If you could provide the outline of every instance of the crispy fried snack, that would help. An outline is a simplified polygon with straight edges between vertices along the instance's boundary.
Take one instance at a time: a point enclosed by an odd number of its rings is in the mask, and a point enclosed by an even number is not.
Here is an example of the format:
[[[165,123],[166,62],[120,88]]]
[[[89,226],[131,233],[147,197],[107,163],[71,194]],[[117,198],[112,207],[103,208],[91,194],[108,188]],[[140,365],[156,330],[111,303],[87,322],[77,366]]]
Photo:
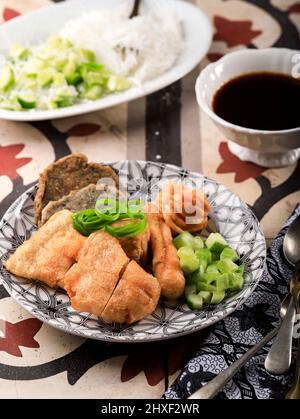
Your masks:
[[[117,188],[118,186],[119,178],[112,168],[100,164],[92,163],[88,163],[88,160],[86,156],[82,154],[73,154],[61,159],[47,167],[44,172],[40,175],[39,186],[35,201],[35,220],[37,225],[41,226],[41,217],[43,209],[52,201],[57,201],[64,197],[69,195],[73,191],[79,190],[92,184],[97,184],[100,179],[107,178],[112,178]]]
[[[52,288],[59,287],[64,287],[63,281],[66,273],[75,262],[79,252],[87,239],[81,235],[72,227],[72,215],[70,211],[65,210],[56,214],[34,235],[27,241],[23,243],[7,261],[5,265],[6,269],[13,274],[18,276],[43,282]]]
[[[154,210],[153,206],[149,205],[148,208],[147,218],[149,223],[153,256],[153,269],[155,277],[157,278],[161,286],[162,292],[161,290],[162,295],[169,299],[177,299],[183,294],[185,286],[185,278],[180,266],[180,261],[172,241],[172,235],[170,227],[164,221],[163,215]]]

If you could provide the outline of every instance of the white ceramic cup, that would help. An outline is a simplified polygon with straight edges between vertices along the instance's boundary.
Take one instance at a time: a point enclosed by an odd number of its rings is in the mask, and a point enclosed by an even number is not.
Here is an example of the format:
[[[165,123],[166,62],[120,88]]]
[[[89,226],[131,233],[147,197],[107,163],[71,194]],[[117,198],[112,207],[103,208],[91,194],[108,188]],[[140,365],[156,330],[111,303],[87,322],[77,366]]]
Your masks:
[[[300,77],[300,52],[295,50],[274,48],[256,50],[248,49],[235,52],[226,55],[218,61],[207,66],[201,73],[196,84],[196,91],[198,103],[203,110],[211,119],[230,142],[229,146],[232,153],[238,156],[241,160],[250,161],[265,167],[279,167],[294,164],[300,157],[300,127],[288,130],[274,131],[257,130],[241,127],[233,124],[221,118],[214,112],[212,104],[215,93],[228,81],[240,75],[265,71],[291,75]],[[300,108],[300,102],[297,106]]]

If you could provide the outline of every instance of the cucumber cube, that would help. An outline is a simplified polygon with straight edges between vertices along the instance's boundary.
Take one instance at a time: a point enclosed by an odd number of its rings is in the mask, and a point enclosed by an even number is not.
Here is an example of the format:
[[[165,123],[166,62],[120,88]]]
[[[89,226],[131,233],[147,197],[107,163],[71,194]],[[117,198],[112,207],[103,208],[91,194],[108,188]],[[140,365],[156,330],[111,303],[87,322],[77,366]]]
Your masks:
[[[76,72],[66,75],[66,80],[69,85],[71,85],[75,86],[79,84],[82,80],[82,78],[80,74]]]
[[[182,247],[177,251],[180,261],[180,265],[183,272],[187,274],[191,274],[198,270],[200,265],[200,263],[194,252],[192,248],[186,247]]]
[[[225,291],[217,291],[213,292],[210,304],[215,305],[219,304],[224,300],[225,296]]]
[[[51,84],[53,80],[53,75],[51,72],[47,71],[42,71],[37,75],[37,79],[39,86],[43,88]]]
[[[31,93],[26,93],[28,94],[23,94],[18,96],[18,101],[24,110],[25,109],[33,109],[36,107],[37,103],[35,95]]]
[[[195,237],[193,237],[193,242],[192,246],[195,251],[201,249],[205,248],[204,247],[204,243],[202,239],[200,238],[202,237],[197,236]]]
[[[242,265],[238,266],[238,270],[236,272],[242,275],[244,275],[245,271],[245,267],[242,263]]]
[[[11,87],[12,87],[15,81],[15,79],[13,71],[10,66],[6,65],[0,71],[0,90],[2,91],[6,91]]]
[[[234,262],[235,262],[239,259],[236,251],[233,249],[229,247],[226,247],[222,252],[220,256],[221,261],[222,260],[225,259],[230,259]]]
[[[205,291],[213,293],[213,292],[217,292],[217,290],[216,286],[204,283],[204,282],[199,281],[197,284],[197,288],[198,292]]]
[[[196,285],[187,285],[185,288],[185,296],[188,297],[188,295],[194,294],[195,296],[197,293],[197,289]]]
[[[192,234],[188,232],[186,232],[177,236],[173,241],[173,243],[177,250],[183,247],[189,247],[193,248],[194,240],[194,238]]]
[[[30,55],[30,50],[18,44],[14,44],[10,51],[10,57],[12,57],[14,59],[26,60]]]
[[[224,274],[220,276],[219,276],[216,281],[216,286],[218,291],[225,291],[229,289],[230,285],[229,274]]]
[[[193,310],[202,310],[203,308],[203,299],[202,297],[198,295],[191,294],[187,296],[187,305]]]
[[[207,284],[211,284],[216,281],[218,281],[222,274],[218,273],[216,274],[215,272],[211,272],[209,273],[205,273],[200,276],[199,281]]]
[[[202,297],[204,303],[206,304],[210,304],[212,296],[212,293],[207,291],[200,291],[198,295],[201,297]]]
[[[114,75],[110,77],[108,81],[108,86],[109,91],[114,92],[118,92],[123,91],[131,87],[131,82],[128,80],[124,78],[117,76]]]
[[[237,273],[234,273],[229,275],[229,290],[232,291],[238,291],[242,289],[244,285],[244,279],[242,275]]]
[[[227,273],[231,273],[236,272],[239,268],[240,267],[236,264],[230,259],[222,259],[224,260],[220,260],[217,264],[220,271],[220,272],[225,274]]]
[[[209,265],[206,270],[207,273],[212,273],[219,274],[220,272],[218,268],[218,267],[217,263],[213,263]]]
[[[203,261],[209,264],[212,262],[212,255],[208,248],[203,248],[201,249],[196,250],[195,254],[200,261]]]
[[[208,249],[212,252],[219,254],[223,251],[225,247],[228,247],[228,245],[226,241],[222,235],[218,233],[213,233],[207,238],[206,243],[206,245]]]
[[[102,88],[98,85],[89,86],[82,96],[87,99],[90,100],[96,100],[103,96],[104,93]]]

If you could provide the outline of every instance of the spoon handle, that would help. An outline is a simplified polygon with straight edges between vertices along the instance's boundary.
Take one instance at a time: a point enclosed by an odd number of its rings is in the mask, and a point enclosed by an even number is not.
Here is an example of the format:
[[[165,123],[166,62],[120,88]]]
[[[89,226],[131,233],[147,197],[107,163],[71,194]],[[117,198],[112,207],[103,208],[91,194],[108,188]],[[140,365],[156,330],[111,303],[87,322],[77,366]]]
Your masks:
[[[294,383],[292,388],[289,392],[286,397],[286,399],[300,399],[300,340],[299,338],[298,344],[297,363],[296,369],[296,373]]]
[[[206,385],[189,397],[189,399],[213,399],[224,387],[244,365],[273,338],[278,332],[279,328],[276,328],[269,334],[261,340],[258,344],[253,347],[233,364]]]
[[[277,336],[273,344],[265,361],[265,366],[266,370],[272,374],[278,375],[285,374],[289,369],[291,365],[292,348],[293,340],[293,329],[295,318],[296,311],[293,299],[291,295],[287,311]]]
[[[131,14],[129,18],[131,19],[138,16],[139,12],[140,1],[142,0],[134,0],[134,6]]]

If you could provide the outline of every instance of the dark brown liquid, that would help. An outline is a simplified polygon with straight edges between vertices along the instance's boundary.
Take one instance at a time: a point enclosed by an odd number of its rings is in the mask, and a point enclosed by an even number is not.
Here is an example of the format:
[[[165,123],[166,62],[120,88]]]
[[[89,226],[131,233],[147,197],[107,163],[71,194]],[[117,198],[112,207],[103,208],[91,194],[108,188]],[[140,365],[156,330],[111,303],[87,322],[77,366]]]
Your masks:
[[[264,72],[243,75],[232,80],[225,84],[216,94],[213,100],[213,108],[215,113],[224,120],[239,126],[260,130],[268,130],[273,131],[290,129],[300,127],[300,79],[296,79],[291,76],[280,74]]]

